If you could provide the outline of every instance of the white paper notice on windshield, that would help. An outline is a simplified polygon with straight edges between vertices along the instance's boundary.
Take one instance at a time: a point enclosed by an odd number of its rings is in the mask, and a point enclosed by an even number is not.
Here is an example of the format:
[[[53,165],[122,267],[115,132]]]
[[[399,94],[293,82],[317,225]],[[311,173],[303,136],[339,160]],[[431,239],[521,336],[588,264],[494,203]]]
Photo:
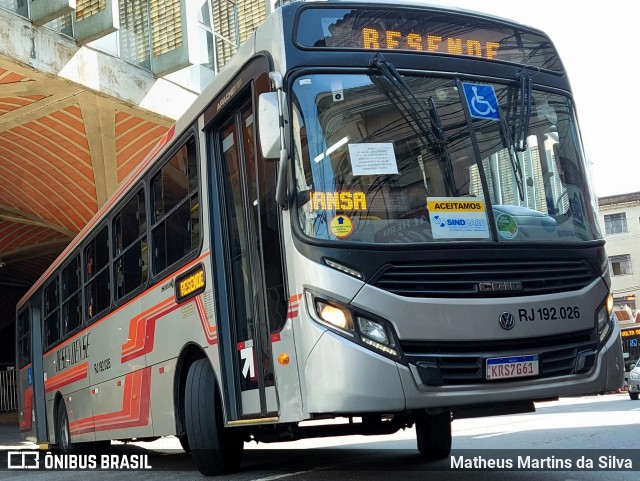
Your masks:
[[[484,200],[471,197],[427,197],[427,203],[433,238],[438,239],[454,238],[458,239],[481,238],[489,238],[490,236]]]
[[[394,149],[392,143],[361,143],[357,144],[349,144],[348,146],[353,176],[374,175],[387,175],[398,174],[398,169]]]

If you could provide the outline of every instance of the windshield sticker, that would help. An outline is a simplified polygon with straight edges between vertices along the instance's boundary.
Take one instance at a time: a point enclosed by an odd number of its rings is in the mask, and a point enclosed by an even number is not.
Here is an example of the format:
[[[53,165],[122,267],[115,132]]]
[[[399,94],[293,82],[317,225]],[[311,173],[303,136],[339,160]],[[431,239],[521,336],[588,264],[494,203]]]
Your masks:
[[[513,216],[503,213],[496,218],[496,224],[498,232],[502,238],[509,240],[514,239],[518,235],[519,229],[516,220]]]
[[[437,197],[429,197],[427,200],[427,206],[430,216],[430,220],[433,238],[435,239],[458,238],[489,238],[490,235],[486,213],[485,201],[476,199]]]
[[[353,211],[362,210],[367,210],[367,205],[366,194],[362,192],[310,192],[311,210],[349,210]]]
[[[330,222],[330,230],[332,234],[336,237],[340,239],[348,237],[353,231],[353,224],[350,218],[346,216],[342,215],[337,215],[332,218]]]
[[[354,176],[374,175],[391,175],[398,174],[398,170],[396,158],[392,143],[361,143],[357,144],[348,144],[349,154],[351,162],[352,172]]]
[[[471,117],[488,120],[499,120],[498,103],[494,89],[492,85],[482,84],[463,83],[463,88]]]

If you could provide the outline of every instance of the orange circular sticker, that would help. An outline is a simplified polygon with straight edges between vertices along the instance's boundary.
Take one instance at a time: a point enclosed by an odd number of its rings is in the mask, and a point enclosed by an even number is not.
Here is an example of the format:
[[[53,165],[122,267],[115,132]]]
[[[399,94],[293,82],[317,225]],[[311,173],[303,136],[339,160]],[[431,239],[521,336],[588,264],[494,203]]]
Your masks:
[[[331,219],[330,224],[330,232],[338,238],[343,238],[348,237],[352,233],[353,229],[353,224],[350,218],[346,216],[342,215],[336,215]]]

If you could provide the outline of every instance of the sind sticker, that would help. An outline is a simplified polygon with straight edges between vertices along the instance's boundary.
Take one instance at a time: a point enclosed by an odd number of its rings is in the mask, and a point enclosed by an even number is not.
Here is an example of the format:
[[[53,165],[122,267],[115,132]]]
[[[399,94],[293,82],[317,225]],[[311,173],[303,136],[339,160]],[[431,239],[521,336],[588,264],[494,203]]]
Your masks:
[[[427,207],[429,212],[433,238],[438,239],[459,238],[468,239],[482,239],[491,237],[487,219],[485,201],[474,198],[427,197]]]

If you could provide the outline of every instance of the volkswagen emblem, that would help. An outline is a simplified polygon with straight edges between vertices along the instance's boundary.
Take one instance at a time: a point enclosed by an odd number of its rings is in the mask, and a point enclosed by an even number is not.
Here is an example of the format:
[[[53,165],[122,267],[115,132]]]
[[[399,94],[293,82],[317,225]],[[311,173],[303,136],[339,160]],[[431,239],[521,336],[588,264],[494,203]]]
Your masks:
[[[515,318],[511,313],[507,312],[504,312],[500,315],[499,319],[499,323],[502,328],[506,330],[510,330],[514,327],[515,323]]]

